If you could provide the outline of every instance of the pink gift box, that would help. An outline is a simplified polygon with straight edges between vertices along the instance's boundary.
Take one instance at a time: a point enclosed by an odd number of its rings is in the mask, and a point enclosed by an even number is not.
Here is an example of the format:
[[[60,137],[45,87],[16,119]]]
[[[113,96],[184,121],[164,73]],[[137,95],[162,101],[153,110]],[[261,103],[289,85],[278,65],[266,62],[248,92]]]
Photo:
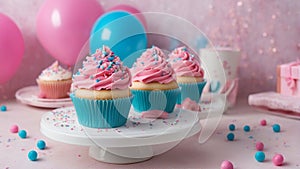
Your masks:
[[[300,61],[297,61],[289,63],[280,65],[277,66],[277,92],[285,95],[294,96],[300,96]]]

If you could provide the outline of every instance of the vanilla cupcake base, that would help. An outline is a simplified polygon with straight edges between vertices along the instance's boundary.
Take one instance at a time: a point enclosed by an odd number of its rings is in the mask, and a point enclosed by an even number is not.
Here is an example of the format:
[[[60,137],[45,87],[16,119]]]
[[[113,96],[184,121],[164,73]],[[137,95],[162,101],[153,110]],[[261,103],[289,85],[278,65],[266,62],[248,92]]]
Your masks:
[[[98,100],[107,100],[111,99],[122,98],[131,96],[130,90],[128,87],[127,89],[119,90],[121,89],[109,90],[95,90],[81,89],[77,89],[75,92],[75,96],[81,98],[91,99]]]
[[[185,76],[178,76],[176,79],[177,83],[196,83],[203,82],[203,78],[199,77],[195,77]]]
[[[72,84],[72,80],[71,79],[55,81],[49,81],[37,79],[37,83],[40,90],[40,97],[46,98],[53,99],[65,98],[68,97],[68,93],[70,92],[71,84]]]
[[[178,87],[178,83],[177,85],[176,81],[172,81],[172,82],[164,84],[158,83],[159,82],[147,83],[148,84],[141,82],[132,82],[132,87],[131,85],[130,89],[139,90],[166,90],[177,89]]]
[[[130,110],[132,97],[126,97],[110,99],[97,99],[85,98],[77,97],[73,92],[70,96],[75,108],[78,121],[81,125],[92,128],[113,128],[122,126],[126,123],[128,116]]]
[[[146,111],[155,110],[161,110],[170,113],[172,113],[176,104],[176,102],[177,98],[180,93],[180,91],[176,82],[177,81],[174,81],[166,84],[154,83],[150,83],[146,84],[141,82],[133,82],[133,83],[130,89],[134,97],[132,103],[133,106],[135,111],[141,113]]]

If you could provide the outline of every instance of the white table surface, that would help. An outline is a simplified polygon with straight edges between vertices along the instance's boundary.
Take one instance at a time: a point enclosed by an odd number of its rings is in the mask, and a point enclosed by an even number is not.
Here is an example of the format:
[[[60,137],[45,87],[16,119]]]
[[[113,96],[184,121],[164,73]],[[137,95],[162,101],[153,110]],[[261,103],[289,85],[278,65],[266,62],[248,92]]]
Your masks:
[[[9,109],[5,112],[0,112],[0,168],[5,168],[9,169],[20,168],[67,169],[65,168],[92,169],[100,168],[111,169],[136,169],[140,168],[147,169],[169,169],[173,168],[188,169],[218,169],[223,160],[228,160],[232,161],[236,169],[275,169],[279,168],[290,169],[295,169],[300,168],[300,121],[296,120],[272,115],[248,106],[246,100],[241,101],[233,108],[224,114],[220,123],[217,129],[207,142],[203,144],[198,143],[199,134],[183,141],[177,146],[171,150],[161,155],[156,156],[150,160],[140,163],[125,165],[118,165],[102,163],[93,159],[88,156],[88,147],[65,144],[51,140],[42,135],[40,131],[40,119],[43,113],[50,111],[52,109],[43,109],[24,105],[14,100],[10,101],[0,102],[0,105],[4,104]],[[266,160],[262,163],[256,162],[254,158],[256,141],[262,141],[265,145]],[[24,139],[19,138],[17,134],[10,133],[9,129],[12,124],[18,124],[21,129],[25,129],[28,134],[28,138]],[[283,154],[285,158],[285,162],[283,166],[277,167],[272,164],[272,158],[275,153],[279,153]],[[226,141],[226,136],[229,131],[227,126],[231,123],[235,123],[237,129],[234,131],[236,140],[232,142]],[[32,149],[37,150],[39,154],[39,160],[34,162],[28,160],[27,153]],[[38,150],[35,145],[38,139],[44,139],[47,143],[47,150]],[[271,125],[275,123],[281,124],[281,133],[273,133]],[[248,134],[243,131],[243,126],[247,124],[251,126],[251,130]],[[260,126],[259,121],[266,118],[268,126]]]

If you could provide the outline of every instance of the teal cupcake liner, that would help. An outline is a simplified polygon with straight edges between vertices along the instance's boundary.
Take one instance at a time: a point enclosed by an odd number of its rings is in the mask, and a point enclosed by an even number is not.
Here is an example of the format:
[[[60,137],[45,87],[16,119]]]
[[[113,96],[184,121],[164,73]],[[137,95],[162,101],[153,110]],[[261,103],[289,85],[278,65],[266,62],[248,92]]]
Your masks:
[[[133,95],[133,99],[132,104],[136,112],[142,112],[152,110],[162,110],[168,113],[172,113],[176,104],[176,102],[177,98],[180,93],[180,89],[174,89],[170,90],[149,90],[151,91],[145,90],[131,90],[131,91]]]
[[[94,128],[113,128],[121,126],[125,124],[127,120],[128,116],[130,110],[132,97],[114,99],[110,100],[96,100],[81,98],[76,97],[73,93],[70,96],[74,105],[76,112],[79,124],[80,124],[87,127]]]
[[[186,98],[189,98],[194,101],[198,103],[199,103],[202,92],[206,84],[206,80],[202,81],[204,82],[194,83],[178,83],[180,89],[180,93],[178,98],[177,99],[177,104],[181,104]]]

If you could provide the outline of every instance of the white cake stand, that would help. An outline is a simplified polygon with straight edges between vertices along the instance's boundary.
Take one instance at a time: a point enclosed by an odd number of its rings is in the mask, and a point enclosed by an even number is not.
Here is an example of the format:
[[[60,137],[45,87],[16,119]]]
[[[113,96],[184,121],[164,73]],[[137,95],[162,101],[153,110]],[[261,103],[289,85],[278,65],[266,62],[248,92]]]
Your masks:
[[[132,111],[130,112],[129,119],[125,126],[111,129],[96,129],[84,127],[79,124],[78,125],[76,113],[73,106],[54,110],[43,115],[41,122],[41,132],[50,139],[70,144],[89,146],[89,156],[99,161],[110,163],[121,164],[134,163],[147,160],[154,156],[165,152],[169,150],[179,143],[182,140],[196,134],[200,131],[199,112],[195,112],[177,109],[172,113],[168,119],[159,119],[153,120],[140,118],[140,116]]]

